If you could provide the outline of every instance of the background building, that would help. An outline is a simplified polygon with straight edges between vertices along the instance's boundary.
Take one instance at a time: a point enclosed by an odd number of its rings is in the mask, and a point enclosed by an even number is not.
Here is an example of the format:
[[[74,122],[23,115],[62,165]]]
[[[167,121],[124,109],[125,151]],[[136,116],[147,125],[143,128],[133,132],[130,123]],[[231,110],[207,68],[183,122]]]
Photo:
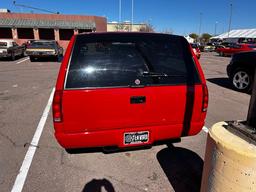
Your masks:
[[[40,14],[18,13],[12,13],[8,11],[0,12],[0,39],[13,39],[19,44],[23,43],[30,39],[34,39],[39,40],[39,39],[50,40],[55,40],[59,42],[59,44],[65,48],[73,34],[76,34],[84,32],[99,31],[107,31],[107,22],[105,17],[91,16],[74,15],[52,14]]]
[[[108,23],[107,24],[107,31],[111,32],[118,31],[124,31],[139,32],[141,28],[146,28],[146,24],[141,23],[141,24],[136,23],[132,24],[130,23],[132,22],[124,22],[120,24],[117,22],[110,22]]]

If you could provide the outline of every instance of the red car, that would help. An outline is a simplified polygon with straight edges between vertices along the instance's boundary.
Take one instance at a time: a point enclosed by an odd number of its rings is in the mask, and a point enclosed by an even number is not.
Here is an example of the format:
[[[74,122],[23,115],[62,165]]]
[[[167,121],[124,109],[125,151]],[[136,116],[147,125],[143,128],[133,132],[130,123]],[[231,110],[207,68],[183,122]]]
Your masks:
[[[189,44],[184,37],[172,35],[152,33],[124,33],[97,33],[79,34],[72,37],[61,65],[57,81],[52,107],[55,136],[60,145],[66,149],[100,147],[115,147],[120,148],[138,146],[152,145],[158,141],[164,141],[197,134],[203,128],[208,104],[208,93],[202,69]]]
[[[190,44],[192,48],[194,53],[198,59],[200,59],[201,53],[199,47],[196,43],[192,43]]]
[[[237,53],[247,51],[256,50],[256,45],[254,44],[230,44],[229,46],[223,47],[225,46],[221,47],[220,47],[216,49],[216,52],[219,53],[220,56],[230,56],[234,54],[235,53]]]

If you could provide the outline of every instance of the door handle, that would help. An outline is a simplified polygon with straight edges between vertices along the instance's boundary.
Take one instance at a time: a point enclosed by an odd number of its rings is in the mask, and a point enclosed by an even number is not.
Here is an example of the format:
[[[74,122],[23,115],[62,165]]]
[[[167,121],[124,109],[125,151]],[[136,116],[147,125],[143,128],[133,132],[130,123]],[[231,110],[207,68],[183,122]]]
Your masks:
[[[146,97],[144,96],[133,96],[131,97],[130,98],[130,103],[133,104],[139,104],[147,102],[146,101]]]

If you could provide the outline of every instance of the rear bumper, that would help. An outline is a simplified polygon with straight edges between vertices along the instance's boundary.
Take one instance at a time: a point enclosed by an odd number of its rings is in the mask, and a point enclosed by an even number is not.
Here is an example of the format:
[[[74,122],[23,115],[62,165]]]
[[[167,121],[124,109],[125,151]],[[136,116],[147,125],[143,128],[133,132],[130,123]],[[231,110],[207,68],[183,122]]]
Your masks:
[[[82,148],[104,147],[111,146],[116,146],[120,148],[140,146],[147,145],[151,145],[158,141],[172,139],[180,138],[182,134],[182,125],[171,125],[167,126],[157,126],[137,128],[121,129],[109,130],[89,132],[77,133],[71,133],[55,132],[55,136],[57,140],[62,147],[67,149]],[[149,141],[146,143],[135,144],[125,145],[124,142],[124,133],[131,132],[139,132],[141,131],[149,131]],[[192,123],[188,136],[195,135],[200,132],[205,122],[198,123]]]
[[[0,53],[0,58],[12,57],[11,56],[11,54],[9,53]]]

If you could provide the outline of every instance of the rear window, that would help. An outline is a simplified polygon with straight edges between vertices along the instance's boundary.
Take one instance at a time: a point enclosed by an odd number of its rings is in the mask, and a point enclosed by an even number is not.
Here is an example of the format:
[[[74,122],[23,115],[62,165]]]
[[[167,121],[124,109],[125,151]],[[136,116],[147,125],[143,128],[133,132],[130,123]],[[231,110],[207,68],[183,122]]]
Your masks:
[[[102,35],[92,34],[90,35],[78,35],[74,46],[70,62],[65,85],[65,89],[87,88],[110,87],[148,86],[165,85],[189,84],[200,82],[191,54],[189,50],[189,45],[184,38],[178,36],[164,35],[130,35],[120,34]]]
[[[7,42],[0,42],[0,47],[6,47],[7,46]]]

